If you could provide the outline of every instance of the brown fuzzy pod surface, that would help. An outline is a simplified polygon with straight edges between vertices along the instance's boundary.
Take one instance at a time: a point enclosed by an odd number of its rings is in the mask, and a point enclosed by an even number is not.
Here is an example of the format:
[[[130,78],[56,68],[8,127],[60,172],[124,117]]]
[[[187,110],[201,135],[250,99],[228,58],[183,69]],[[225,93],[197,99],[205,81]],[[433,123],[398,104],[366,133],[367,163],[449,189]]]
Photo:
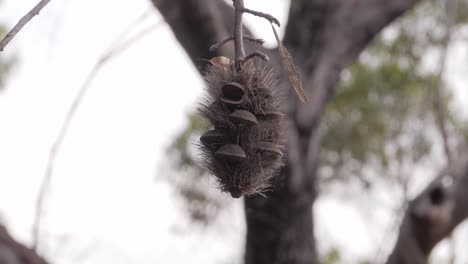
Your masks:
[[[240,72],[236,72],[234,66],[210,66],[205,75],[207,86],[207,93],[202,102],[199,110],[202,115],[211,122],[212,128],[200,137],[200,150],[202,154],[202,162],[209,172],[217,178],[222,191],[229,192],[235,199],[245,195],[251,195],[265,192],[270,187],[269,180],[277,174],[282,164],[283,154],[285,147],[283,117],[280,108],[281,97],[276,74],[270,69],[266,63],[255,61],[245,62]]]

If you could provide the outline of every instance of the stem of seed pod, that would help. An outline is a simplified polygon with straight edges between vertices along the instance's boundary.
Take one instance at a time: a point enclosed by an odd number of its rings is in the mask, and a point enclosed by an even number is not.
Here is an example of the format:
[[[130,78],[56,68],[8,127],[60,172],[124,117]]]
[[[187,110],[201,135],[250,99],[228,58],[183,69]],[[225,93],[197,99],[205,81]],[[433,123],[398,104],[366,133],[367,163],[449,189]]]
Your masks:
[[[234,23],[234,27],[235,61],[235,67],[238,72],[241,70],[241,65],[245,56],[244,44],[243,41],[244,41],[243,28],[242,18],[244,10],[244,0],[233,0],[235,11]]]

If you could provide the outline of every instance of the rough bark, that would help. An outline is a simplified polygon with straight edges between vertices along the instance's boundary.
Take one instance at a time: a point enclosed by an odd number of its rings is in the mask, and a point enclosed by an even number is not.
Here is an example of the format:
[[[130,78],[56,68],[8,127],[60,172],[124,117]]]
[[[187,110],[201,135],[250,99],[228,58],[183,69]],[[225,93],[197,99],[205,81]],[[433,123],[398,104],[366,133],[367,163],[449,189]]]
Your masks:
[[[42,258],[33,250],[25,246],[18,242],[12,237],[4,226],[0,224],[0,263],[3,264],[47,264],[47,262]]]
[[[434,246],[446,237],[464,220],[468,217],[468,149],[465,149],[463,153],[459,155],[457,160],[453,161],[443,170],[439,174],[431,184],[409,204],[400,228],[399,236],[393,251],[386,264],[426,264],[429,256]]]
[[[232,10],[226,3],[220,1],[206,0],[181,0],[177,1],[159,0],[153,0],[153,2],[171,28],[175,36],[192,60],[197,66],[200,64],[199,59],[209,59],[213,57],[222,55],[233,58],[234,52],[232,43],[228,43],[217,50],[213,52],[209,51],[210,46],[232,35],[232,22],[233,17]]]
[[[245,199],[245,205],[247,225],[246,264],[265,264],[276,263],[311,264],[318,263],[313,230],[313,216],[312,207],[316,196],[315,185],[318,167],[320,140],[319,125],[324,106],[332,94],[340,73],[345,66],[354,60],[370,41],[387,25],[414,5],[418,0],[293,0],[291,5],[284,43],[295,59],[304,76],[304,87],[311,102],[306,105],[300,104],[293,93],[289,94],[285,103],[288,117],[288,161],[277,180],[274,192],[267,197],[249,197]],[[224,1],[212,0],[151,0],[166,19],[180,43],[194,62],[199,58],[207,59],[220,55],[232,56],[233,46],[227,46],[216,53],[210,53],[207,47],[232,34],[233,11]],[[277,53],[273,51],[267,51],[274,65],[279,65]],[[291,91],[288,83],[283,81],[284,90]]]

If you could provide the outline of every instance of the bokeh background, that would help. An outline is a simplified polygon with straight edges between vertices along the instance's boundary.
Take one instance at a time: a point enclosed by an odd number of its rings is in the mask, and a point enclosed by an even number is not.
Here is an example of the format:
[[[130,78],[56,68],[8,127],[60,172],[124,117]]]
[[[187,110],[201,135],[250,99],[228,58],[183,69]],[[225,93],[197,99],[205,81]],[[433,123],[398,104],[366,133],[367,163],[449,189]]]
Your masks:
[[[0,220],[20,242],[31,246],[37,195],[45,175],[51,149],[60,131],[72,103],[85,85],[87,89],[69,126],[53,165],[52,179],[44,201],[38,251],[52,263],[210,263],[233,264],[242,263],[245,229],[242,202],[218,191],[215,185],[197,165],[192,145],[201,132],[198,117],[194,114],[197,100],[203,92],[203,81],[158,11],[146,0],[122,1],[63,0],[53,1],[17,35],[0,57]],[[321,172],[320,196],[315,204],[316,234],[323,263],[377,263],[384,260],[392,248],[403,212],[402,203],[418,194],[445,163],[442,142],[432,116],[431,95],[441,63],[444,10],[442,1],[425,1],[384,30],[356,62],[343,72],[337,97],[329,103],[324,123],[323,158]],[[468,100],[467,10],[461,8],[450,44],[443,77],[453,145],[467,135]],[[459,227],[451,239],[440,244],[431,257],[432,263],[445,263],[455,254],[455,263],[468,263],[468,229],[466,224]],[[3,0],[0,4],[0,23],[5,30],[11,28],[21,16],[36,4],[36,0]],[[281,0],[245,1],[250,8],[273,14],[285,25],[290,2]],[[246,24],[272,48],[276,43],[269,24],[255,17],[245,16]],[[356,115],[344,115],[352,108],[358,110]],[[344,147],[351,137],[355,143]],[[106,58],[109,50],[118,52]]]

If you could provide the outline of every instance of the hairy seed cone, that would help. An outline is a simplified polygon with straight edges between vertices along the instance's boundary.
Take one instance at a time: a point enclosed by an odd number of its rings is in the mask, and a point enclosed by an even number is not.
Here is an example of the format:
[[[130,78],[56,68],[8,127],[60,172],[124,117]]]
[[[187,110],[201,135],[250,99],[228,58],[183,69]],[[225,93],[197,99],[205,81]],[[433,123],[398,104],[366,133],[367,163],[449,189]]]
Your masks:
[[[282,164],[282,152],[285,148],[284,129],[280,107],[280,97],[276,75],[264,62],[249,62],[244,64],[242,70],[236,73],[233,67],[223,67],[213,66],[207,69],[205,77],[207,84],[207,92],[199,110],[201,114],[211,122],[213,129],[205,133],[200,139],[200,148],[202,155],[202,162],[206,167],[219,181],[221,190],[228,192],[235,198],[264,192],[270,187],[269,180],[277,174]]]

